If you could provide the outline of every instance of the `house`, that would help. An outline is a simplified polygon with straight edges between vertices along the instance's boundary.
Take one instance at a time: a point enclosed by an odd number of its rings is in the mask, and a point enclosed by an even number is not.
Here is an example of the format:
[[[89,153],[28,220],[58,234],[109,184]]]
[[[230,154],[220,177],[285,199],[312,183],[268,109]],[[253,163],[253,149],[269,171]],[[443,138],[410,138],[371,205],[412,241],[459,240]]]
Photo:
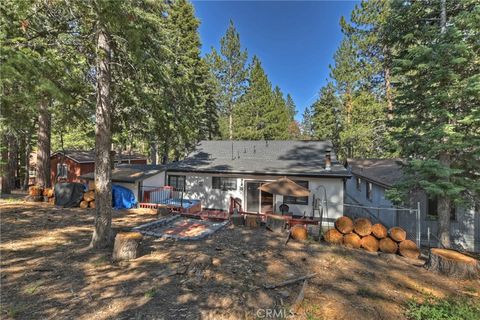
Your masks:
[[[56,152],[50,156],[51,170],[51,181],[54,182],[60,179],[69,182],[81,182],[80,176],[94,171],[95,165],[95,154],[94,150],[85,151],[77,150],[70,150],[66,151]],[[115,164],[127,163],[130,164],[146,164],[147,160],[144,156],[135,153],[133,154],[115,154],[114,158]]]
[[[395,207],[391,201],[386,197],[386,191],[402,180],[404,174],[401,159],[348,159],[346,166],[353,177],[346,182],[345,204],[347,213],[351,213],[359,208],[374,217],[378,217],[380,221],[389,226],[397,224],[405,226],[408,232],[409,227],[417,224],[415,215],[411,214],[409,208],[415,210],[419,209],[419,234],[422,244],[428,245],[428,239],[430,234],[430,245],[438,245],[436,238],[438,227],[437,199],[428,197],[425,192],[420,190],[412,193],[404,208]],[[480,252],[480,214],[478,208],[466,208],[457,206],[452,208],[451,215],[451,235],[453,244],[459,249]],[[394,208],[397,210],[391,210],[387,208]]]
[[[255,213],[279,212],[280,205],[285,204],[291,214],[298,216],[314,217],[318,218],[323,210],[324,221],[332,222],[343,213],[344,183],[351,176],[342,164],[338,162],[332,150],[331,142],[327,141],[200,141],[196,147],[184,160],[171,163],[165,166],[145,166],[133,165],[123,165],[122,168],[131,168],[143,170],[154,169],[164,173],[155,175],[137,185],[134,193],[139,195],[139,202],[151,202],[154,195],[162,198],[165,193],[157,188],[167,186],[180,193],[181,197],[190,201],[199,201],[203,209],[228,211],[230,207],[232,199],[241,204],[243,211]],[[309,197],[295,197],[275,195],[258,190],[263,183],[273,181],[285,176],[312,191]]]

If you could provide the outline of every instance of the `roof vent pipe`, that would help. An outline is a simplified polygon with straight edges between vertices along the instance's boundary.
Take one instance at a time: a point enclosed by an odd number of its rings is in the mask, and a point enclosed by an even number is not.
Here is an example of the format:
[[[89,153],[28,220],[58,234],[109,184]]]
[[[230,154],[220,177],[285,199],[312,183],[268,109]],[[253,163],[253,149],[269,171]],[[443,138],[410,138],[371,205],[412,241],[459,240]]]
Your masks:
[[[331,155],[330,150],[326,150],[325,159],[325,169],[326,171],[330,171],[331,169]]]

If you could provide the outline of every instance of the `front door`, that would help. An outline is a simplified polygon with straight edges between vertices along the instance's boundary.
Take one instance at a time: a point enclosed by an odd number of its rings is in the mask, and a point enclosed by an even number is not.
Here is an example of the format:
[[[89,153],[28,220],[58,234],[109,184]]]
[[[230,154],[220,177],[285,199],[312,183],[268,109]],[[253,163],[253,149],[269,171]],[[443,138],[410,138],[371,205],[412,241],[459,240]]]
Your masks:
[[[259,190],[259,187],[265,182],[246,182],[246,210],[249,212],[273,212],[273,194]]]

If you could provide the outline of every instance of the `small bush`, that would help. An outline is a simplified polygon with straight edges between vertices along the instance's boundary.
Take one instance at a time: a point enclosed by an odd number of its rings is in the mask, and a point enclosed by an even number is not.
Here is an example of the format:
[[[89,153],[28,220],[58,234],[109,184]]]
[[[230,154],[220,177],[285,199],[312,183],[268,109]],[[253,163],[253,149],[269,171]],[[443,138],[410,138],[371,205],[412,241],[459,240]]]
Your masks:
[[[408,319],[415,320],[476,320],[480,319],[480,305],[476,301],[465,299],[454,299],[456,298],[441,299],[429,296],[422,303],[415,300],[412,300],[407,303],[407,310],[406,315]]]

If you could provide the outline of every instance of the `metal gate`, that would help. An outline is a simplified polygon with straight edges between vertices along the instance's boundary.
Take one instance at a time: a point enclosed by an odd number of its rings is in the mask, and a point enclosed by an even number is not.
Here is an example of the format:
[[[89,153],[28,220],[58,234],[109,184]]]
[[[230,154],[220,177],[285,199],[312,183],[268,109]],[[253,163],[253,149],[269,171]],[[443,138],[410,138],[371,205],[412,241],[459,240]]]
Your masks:
[[[369,219],[374,223],[381,223],[388,228],[396,226],[400,227],[406,231],[407,235],[407,239],[414,241],[419,248],[421,244],[421,226],[420,203],[418,203],[416,209],[411,208],[393,207],[373,207],[356,204],[344,203],[344,207],[345,215],[353,218],[364,217]]]

